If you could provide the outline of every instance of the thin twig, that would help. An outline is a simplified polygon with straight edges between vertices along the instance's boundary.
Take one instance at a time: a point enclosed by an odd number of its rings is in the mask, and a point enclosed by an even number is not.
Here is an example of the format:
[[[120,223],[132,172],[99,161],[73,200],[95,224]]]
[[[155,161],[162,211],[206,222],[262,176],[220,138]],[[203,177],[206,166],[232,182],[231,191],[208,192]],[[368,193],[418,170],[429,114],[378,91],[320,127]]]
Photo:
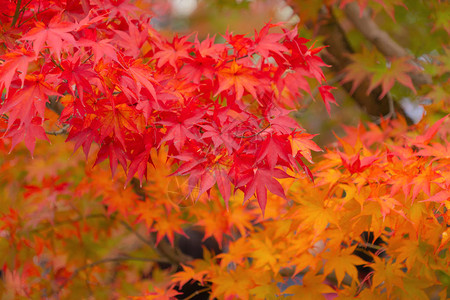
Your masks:
[[[60,70],[65,71],[60,64],[55,61],[53,57],[50,57],[51,61],[53,62],[55,66],[57,66]]]
[[[26,19],[21,21],[18,25],[18,27],[20,27],[24,24],[28,22],[29,20],[34,19],[37,21],[38,21],[36,16],[39,14],[40,14],[50,9],[45,9],[41,11],[39,11],[37,12],[30,17]]]
[[[385,248],[381,246],[369,243],[358,243],[358,247],[364,248],[367,249],[371,249],[383,252],[385,251]]]
[[[102,214],[91,214],[93,215],[89,215],[80,217],[73,219],[66,220],[58,222],[56,222],[46,225],[27,231],[29,233],[35,233],[46,229],[53,228],[56,226],[60,226],[62,225],[69,224],[81,221],[86,219],[101,218],[106,218],[106,215]]]
[[[21,9],[20,8],[22,0],[18,0],[13,18],[11,25],[11,27],[15,27],[16,24],[18,20]]]
[[[249,55],[243,55],[245,56],[238,57],[225,61],[225,64],[235,61],[245,58],[249,57]]]
[[[303,275],[307,273],[311,269],[307,268],[299,272],[295,273],[296,267],[295,269],[295,265],[290,267],[286,267],[279,270],[279,274],[284,277],[290,277],[294,275],[295,274],[299,275]],[[358,243],[358,248],[376,250],[377,255],[381,253],[386,251],[386,248],[382,246],[376,245],[369,243]],[[347,285],[351,285],[352,280],[347,274],[342,282],[342,284]],[[329,274],[326,278],[332,281],[337,281],[335,274]],[[319,274],[323,273],[323,270],[321,270],[317,273]]]
[[[156,251],[162,256],[168,259],[169,262],[175,265],[180,265],[181,263],[189,265],[189,261],[193,260],[193,258],[178,251],[170,245],[164,240],[160,241],[157,245],[151,240],[144,237],[136,231],[128,224],[122,220],[120,222],[127,230],[136,235],[137,238],[149,246]]]
[[[136,237],[144,243],[151,247],[151,248],[156,249],[156,246],[149,240],[145,238],[139,233],[132,228],[129,224],[122,220],[121,219],[120,224],[123,226],[129,231],[135,235],[136,235]]]
[[[118,256],[120,257],[115,257],[102,259],[85,265],[78,268],[72,273],[70,277],[65,280],[60,286],[56,293],[59,294],[64,287],[66,286],[68,282],[75,278],[81,271],[106,263],[112,262],[133,261],[153,262],[156,263],[166,263],[166,261],[164,261],[156,259],[139,257],[123,256]]]
[[[82,63],[83,64],[84,64],[89,60],[91,59],[89,58],[92,58],[94,54],[91,54],[90,56],[85,59]]]
[[[271,126],[269,123],[268,125],[263,128],[263,129],[256,133],[252,135],[246,136],[239,136],[235,134],[234,136],[237,138],[251,138],[256,136],[260,134],[265,131],[265,130]]]
[[[70,126],[69,124],[65,124],[62,128],[56,131],[45,131],[46,134],[57,136],[57,135],[61,135],[66,134],[68,129]]]
[[[191,299],[197,295],[198,295],[211,290],[211,288],[209,285],[208,287],[198,290],[191,294],[187,297],[184,299],[187,300]]]
[[[302,104],[305,106],[308,106],[314,98],[318,95],[319,91],[319,86],[318,86],[314,88],[310,95],[306,95],[302,100]],[[337,83],[341,81],[344,77],[344,75],[343,74],[339,74],[337,75],[336,75],[332,78],[326,82],[326,85],[333,86]],[[296,115],[297,115],[306,111],[306,108],[300,108],[293,114]]]

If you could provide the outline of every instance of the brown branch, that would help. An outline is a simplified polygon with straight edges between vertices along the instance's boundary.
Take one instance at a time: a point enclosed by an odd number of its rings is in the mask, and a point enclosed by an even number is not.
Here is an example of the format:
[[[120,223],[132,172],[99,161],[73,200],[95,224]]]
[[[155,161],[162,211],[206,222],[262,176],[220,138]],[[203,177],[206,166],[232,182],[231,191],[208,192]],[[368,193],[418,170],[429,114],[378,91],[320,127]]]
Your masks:
[[[66,134],[68,129],[70,126],[69,124],[65,124],[62,128],[56,131],[46,131],[45,130],[46,134],[57,136],[57,135],[61,135]]]
[[[189,262],[193,260],[193,258],[181,252],[181,250],[175,247],[172,247],[167,241],[163,240],[162,240],[158,243],[157,250],[159,251],[171,262],[178,265],[182,264],[186,265],[190,265]]]
[[[154,249],[156,248],[154,244],[149,240],[148,240],[142,236],[139,232],[135,231],[129,224],[122,220],[121,219],[120,224],[123,226],[130,232],[134,234],[138,239],[149,246]]]
[[[348,41],[344,31],[335,17],[332,12],[320,12],[319,25],[318,33],[325,37],[324,44],[329,45],[322,57],[325,62],[331,66],[331,70],[338,74],[342,74],[347,66],[352,63],[349,54],[355,53],[354,52]],[[412,124],[412,120],[408,117],[400,106],[393,102],[389,95],[384,96],[383,98],[379,99],[382,92],[381,87],[377,87],[372,90],[370,94],[366,94],[370,85],[370,82],[366,77],[351,95],[358,104],[374,121],[378,120],[382,117],[387,118],[393,115],[393,108],[400,114],[404,116],[407,121]],[[348,82],[341,85],[349,94],[352,90],[352,83]]]
[[[21,2],[23,1],[19,0],[18,0],[16,6],[15,12],[12,20],[11,27],[15,27],[16,24],[18,20],[21,9]]]
[[[296,267],[289,267],[281,269],[280,268],[279,274],[284,277],[291,277],[295,274],[298,276],[299,275],[304,275],[308,272],[312,272],[309,267],[297,273],[295,273],[295,268]],[[338,280],[336,276],[335,272],[332,272],[326,276],[326,279],[336,285],[338,284]],[[340,284],[344,285],[351,286],[352,282],[354,279],[347,274],[346,273],[341,283]],[[324,272],[323,268],[322,268],[315,274],[320,275],[324,273]]]
[[[311,269],[307,268],[297,273],[295,273],[296,269],[294,265],[289,267],[282,268],[279,270],[279,274],[284,277],[291,277],[295,274],[300,275],[298,274],[303,275],[307,273]],[[373,244],[371,243],[358,243],[358,248],[376,250],[377,253],[381,253],[386,251],[386,248],[382,246]],[[346,274],[342,282],[340,283],[342,284],[350,286],[353,280],[350,276]],[[330,281],[337,284],[337,278],[334,272],[328,274],[326,278]],[[322,269],[316,274],[323,274],[323,269]]]
[[[46,105],[47,108],[53,111],[60,116],[61,116],[63,109],[64,111],[64,107],[59,101],[59,97],[55,96],[49,96],[48,101]],[[69,124],[64,124],[63,127],[58,130],[54,131],[46,131],[46,134],[57,136],[57,135],[61,135],[66,134],[70,126]]]
[[[256,136],[260,134],[266,130],[266,129],[270,127],[270,124],[269,124],[266,126],[258,132],[254,134],[247,136],[239,136],[235,134],[234,136],[237,138],[241,138],[242,139],[247,138],[251,138]]]
[[[187,297],[184,299],[187,300],[191,299],[200,294],[207,292],[211,290],[211,287],[209,286],[207,287],[206,287],[202,289],[198,290],[191,294]]]
[[[156,263],[166,263],[166,261],[158,260],[159,259],[145,258],[140,257],[122,256],[118,256],[120,257],[115,257],[102,259],[80,267],[74,270],[70,277],[67,278],[60,286],[56,292],[56,294],[59,294],[64,287],[82,271],[95,267],[95,266],[111,262],[133,261],[153,262]]]
[[[77,218],[73,219],[69,219],[61,221],[59,221],[43,225],[43,226],[35,228],[31,230],[24,230],[24,232],[31,233],[37,233],[37,232],[52,228],[53,229],[58,226],[64,225],[71,224],[89,219],[102,218],[106,218],[106,215],[102,214],[90,214],[92,215],[81,216]]]
[[[353,2],[346,5],[344,11],[347,17],[353,24],[364,36],[368,40],[385,56],[389,58],[407,57],[411,55],[384,31],[380,29],[376,23],[373,20],[368,10],[364,10],[362,14],[360,14],[360,9],[357,3]],[[430,76],[424,73],[410,72],[408,75],[410,76],[415,86],[418,87],[425,84],[431,84],[432,80]],[[414,66],[418,64],[413,61]]]
[[[176,265],[180,265],[181,263],[185,264],[194,259],[184,254],[178,249],[174,248],[169,244],[163,240],[156,246],[152,239],[147,239],[140,234],[136,231],[127,223],[123,221],[119,222],[129,231],[136,235],[137,238],[158,252],[158,254],[166,258],[171,263]]]
[[[64,108],[64,107],[58,100],[60,99],[56,96],[49,96],[49,102],[47,102],[46,106],[51,110],[52,110],[59,115],[61,115],[62,112]]]
[[[151,234],[149,239],[145,238],[133,229],[127,222],[121,221],[121,224],[128,230],[133,233],[142,241],[151,247],[159,253],[162,256],[166,258],[173,264],[178,265],[182,264],[189,265],[189,262],[193,260],[193,258],[181,252],[181,250],[175,247],[173,247],[163,239],[156,246],[155,237],[155,233]],[[147,195],[143,189],[139,185],[137,179],[132,186],[134,191],[137,195],[141,196],[144,201]]]

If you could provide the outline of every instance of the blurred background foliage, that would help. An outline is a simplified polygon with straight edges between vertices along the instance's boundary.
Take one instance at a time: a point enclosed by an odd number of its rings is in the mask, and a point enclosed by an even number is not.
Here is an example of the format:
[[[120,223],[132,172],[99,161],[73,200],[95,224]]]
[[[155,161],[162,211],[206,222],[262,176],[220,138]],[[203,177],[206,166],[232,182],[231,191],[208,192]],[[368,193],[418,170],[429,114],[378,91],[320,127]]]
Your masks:
[[[376,121],[391,109],[388,104],[396,102],[396,109],[404,112],[410,123],[418,120],[424,115],[430,125],[448,113],[450,101],[450,49],[449,45],[450,21],[450,6],[448,1],[428,0],[361,0],[357,1],[337,0],[256,0],[252,1],[224,0],[138,0],[138,6],[153,8],[153,25],[166,36],[196,32],[199,40],[215,35],[218,42],[227,31],[251,35],[268,22],[284,22],[289,29],[297,26],[300,36],[311,39],[310,45],[331,45],[322,52],[323,57],[332,67],[327,69],[325,76],[329,84],[338,88],[333,91],[339,106],[332,106],[330,116],[314,88],[311,95],[306,95],[305,107],[300,107],[293,113],[308,133],[321,133],[314,139],[322,148],[336,140],[334,133],[343,137],[345,130],[341,125],[352,125],[371,120]],[[11,286],[23,287],[28,283],[22,277],[34,278],[33,268],[39,267],[43,274],[41,282],[32,287],[41,293],[55,289],[54,282],[62,286],[71,281],[70,291],[77,291],[75,299],[93,292],[95,298],[106,299],[112,288],[106,285],[91,292],[84,289],[85,280],[83,270],[90,269],[90,261],[101,261],[106,254],[132,253],[136,258],[149,257],[147,263],[137,260],[127,267],[122,266],[116,288],[131,294],[147,289],[151,278],[154,287],[158,288],[170,272],[162,268],[155,268],[151,259],[158,257],[152,249],[135,238],[131,242],[129,236],[138,236],[124,220],[133,219],[129,215],[133,203],[142,204],[132,183],[124,190],[125,174],[111,178],[106,161],[92,171],[93,159],[86,162],[81,152],[72,153],[73,145],[64,142],[65,136],[50,137],[52,146],[42,142],[37,144],[33,159],[23,145],[18,145],[13,154],[0,156],[0,208],[5,220],[11,223],[13,228],[21,228],[21,232],[15,232],[17,248],[10,247],[4,227],[0,231],[3,238],[0,248],[4,262],[12,271],[17,263],[25,260],[23,277],[12,272],[5,290],[0,286],[0,292],[15,299]],[[350,94],[353,82],[344,82],[349,70],[356,74],[354,78],[364,80],[387,71],[393,58],[385,54],[383,47],[368,39],[363,28],[358,28],[349,15],[349,8],[356,5],[357,15],[365,16],[364,23],[374,25],[400,47],[406,59],[416,66],[412,75],[425,77],[424,82],[414,82],[414,91],[396,81],[386,96],[381,97],[381,86],[368,92],[370,82],[360,84],[362,92]],[[249,218],[260,215],[260,209],[244,212],[241,199],[237,199],[229,217],[249,225]],[[198,205],[205,207],[190,212],[200,214],[211,210],[208,216],[211,223],[221,225],[217,218],[224,209],[215,202],[198,201]],[[173,178],[165,176],[171,171],[161,168],[153,173],[145,192],[156,196],[154,183],[164,179],[174,186]],[[181,215],[179,207],[193,205],[189,199],[170,208],[170,218],[161,218],[161,224],[172,222]],[[273,206],[266,209],[266,217],[270,219],[284,202],[268,201]],[[93,274],[108,274],[116,265],[103,269],[95,264]],[[45,253],[39,261],[34,256],[44,248],[60,249],[54,253]],[[58,130],[57,123],[58,115],[49,116],[54,127],[47,130]],[[11,145],[0,143],[1,152],[8,153]],[[143,206],[139,209],[160,212],[162,206],[148,208]],[[67,267],[81,266],[71,276],[67,271]],[[120,207],[115,211],[104,212],[108,205]],[[136,233],[146,234],[144,227],[133,224],[137,226]],[[374,107],[383,113],[366,113]],[[276,230],[278,223],[270,224],[266,228]],[[204,215],[192,216],[185,219],[203,219]],[[48,198],[53,201],[51,210],[46,206]],[[22,218],[8,207],[12,207],[26,217]],[[36,249],[25,247],[30,242]],[[55,274],[46,271],[55,269]]]
[[[218,42],[224,39],[220,36],[228,32],[250,35],[267,22],[283,22],[288,29],[297,26],[300,36],[310,39],[310,44],[331,46],[329,49],[339,52],[337,56],[330,51],[324,51],[322,55],[328,64],[333,65],[326,56],[333,56],[342,62],[342,57],[355,61],[354,69],[359,64],[375,77],[382,77],[390,67],[391,60],[403,57],[386,55],[377,45],[377,41],[371,40],[364,33],[364,28],[358,28],[349,15],[349,10],[357,8],[361,17],[366,18],[363,23],[372,21],[379,31],[399,46],[404,55],[415,68],[414,73],[426,80],[418,83],[414,82],[416,93],[410,88],[396,82],[385,97],[376,104],[381,92],[376,89],[369,92],[363,81],[360,88],[366,88],[366,94],[371,96],[375,110],[371,109],[364,98],[364,93],[350,93],[349,88],[342,86],[346,73],[347,61],[338,67],[334,66],[325,72],[329,84],[338,88],[333,91],[339,106],[333,106],[330,118],[317,94],[317,90],[313,90],[312,96],[306,95],[308,107],[300,107],[294,114],[300,123],[308,132],[321,134],[315,140],[321,147],[335,140],[334,133],[340,135],[344,133],[341,125],[356,125],[362,121],[378,121],[381,116],[389,117],[389,102],[393,100],[397,111],[404,114],[409,123],[418,122],[424,114],[433,122],[444,115],[450,101],[450,86],[449,81],[450,61],[449,57],[450,7],[448,1],[428,0],[366,0],[362,1],[328,0],[153,0],[152,5],[155,15],[153,19],[155,27],[166,35],[195,33],[200,39],[215,35]],[[335,29],[344,32],[339,38],[344,38],[353,52],[346,53],[331,43],[330,39],[339,43],[334,34]]]

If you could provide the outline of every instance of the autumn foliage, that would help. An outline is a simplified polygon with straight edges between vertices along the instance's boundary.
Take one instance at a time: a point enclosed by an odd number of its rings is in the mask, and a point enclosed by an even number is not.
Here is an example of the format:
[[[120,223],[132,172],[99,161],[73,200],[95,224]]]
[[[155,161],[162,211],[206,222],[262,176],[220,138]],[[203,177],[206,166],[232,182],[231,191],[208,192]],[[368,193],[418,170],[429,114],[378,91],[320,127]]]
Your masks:
[[[336,102],[324,74],[332,52],[298,35],[299,28],[270,22],[247,36],[227,31],[224,35],[201,38],[197,34],[165,36],[154,28],[150,4],[126,1],[1,1],[0,88],[2,92],[0,128],[3,136],[0,140],[0,241],[1,291],[5,299],[50,299],[113,298],[155,299],[190,298],[203,294],[219,299],[335,298],[388,299],[446,299],[450,283],[449,256],[450,144],[450,119],[448,115],[448,48],[426,66],[428,82],[417,77],[424,68],[412,63],[410,57],[387,58],[381,53],[363,48],[360,53],[345,56],[350,61],[342,70],[340,84],[349,86],[349,92],[357,94],[357,89],[365,86],[367,95],[375,93],[378,100],[389,96],[396,90],[423,94],[434,101],[426,118],[414,125],[403,111],[394,119],[394,102],[390,98],[390,116],[378,116],[378,124],[367,122],[344,128],[346,133],[323,151],[293,117],[292,112],[309,104],[305,98],[321,98],[328,115]],[[182,252],[181,242],[190,240],[194,231],[201,234],[202,255],[198,257]],[[200,291],[184,295],[182,287],[196,281]],[[342,9],[348,1],[323,1]],[[381,6],[393,18],[393,11],[388,4]],[[218,247],[206,248],[208,240]]]

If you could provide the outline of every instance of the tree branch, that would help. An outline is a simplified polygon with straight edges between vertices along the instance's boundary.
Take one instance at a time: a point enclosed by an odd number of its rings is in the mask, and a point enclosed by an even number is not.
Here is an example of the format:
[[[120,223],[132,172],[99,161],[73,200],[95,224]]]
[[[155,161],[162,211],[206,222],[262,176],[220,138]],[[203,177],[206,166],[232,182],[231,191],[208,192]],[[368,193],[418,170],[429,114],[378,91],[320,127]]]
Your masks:
[[[366,8],[360,16],[360,10],[357,3],[353,2],[354,3],[349,3],[345,6],[344,11],[347,17],[353,24],[364,36],[368,40],[385,56],[390,58],[397,57],[407,57],[411,55],[384,31],[379,28],[370,15],[369,11]],[[415,86],[418,87],[425,84],[432,84],[432,79],[428,74],[415,72],[410,72],[408,75],[410,76]],[[416,61],[411,63],[417,65]]]
[[[295,274],[297,275],[295,276],[303,275],[307,274],[306,273],[311,271],[309,267],[297,273],[295,273],[295,268],[296,267],[286,267],[288,268],[284,268],[279,271],[279,274],[284,277],[291,277]],[[326,276],[326,279],[331,282],[337,285],[338,281],[335,272],[332,272]],[[351,286],[352,282],[354,279],[347,274],[345,274],[344,278],[340,284]],[[317,272],[317,275],[320,275],[324,273],[323,267],[322,269]]]
[[[182,253],[178,249],[174,248],[169,244],[163,240],[156,246],[153,240],[147,239],[133,229],[130,225],[123,221],[119,222],[129,231],[136,235],[137,238],[158,252],[162,256],[168,259],[169,262],[176,265],[180,265],[181,263],[185,264],[194,259]]]
[[[348,55],[354,52],[348,41],[344,31],[331,11],[327,12],[324,11],[320,13],[319,21],[320,27],[318,33],[325,37],[324,44],[329,45],[322,56],[323,60],[328,64],[332,66],[331,69],[338,74],[343,73],[346,67],[352,62]],[[381,87],[377,87],[369,94],[367,94],[370,83],[366,77],[351,95],[361,108],[375,121],[380,120],[380,117],[387,118],[394,114],[392,107],[400,114],[405,117],[408,123],[413,124],[412,120],[408,117],[400,106],[393,102],[389,95],[379,99],[382,92]],[[341,85],[350,94],[352,87],[352,83],[348,82]]]
[[[120,256],[118,257],[114,257],[102,259],[80,267],[74,270],[70,277],[67,278],[60,286],[56,293],[59,294],[64,287],[82,271],[96,266],[99,265],[111,262],[133,261],[153,262],[158,263],[164,263],[167,261],[157,260],[159,259],[146,258],[138,257],[124,256]]]
[[[46,106],[51,110],[52,110],[59,115],[61,115],[62,111],[63,111],[64,107],[58,100],[58,97],[56,96],[49,96],[49,102],[47,102]]]
[[[92,215],[81,216],[77,218],[73,219],[69,219],[52,223],[46,224],[42,226],[35,228],[31,230],[23,230],[29,233],[36,233],[50,228],[54,228],[58,226],[75,223],[75,222],[79,222],[84,220],[98,218],[105,218],[107,217],[103,214],[90,214]]]
[[[200,294],[202,294],[211,290],[211,288],[212,287],[208,286],[204,288],[196,291],[191,294],[187,297],[186,296],[185,300],[193,299],[196,296]]]
[[[172,247],[168,242],[163,239],[158,243],[157,250],[158,250],[168,259],[173,263],[176,264],[180,265],[181,264],[190,265],[189,262],[193,260],[193,258],[181,252],[181,250],[175,247]]]
[[[45,130],[46,134],[57,136],[58,135],[66,134],[67,133],[67,129],[71,126],[69,124],[65,124],[62,128],[56,131],[46,131]]]
[[[15,27],[16,24],[18,20],[21,9],[21,4],[22,0],[18,0],[16,6],[15,12],[12,20],[11,27]]]
[[[247,138],[251,138],[256,136],[260,134],[266,130],[266,129],[270,127],[270,124],[269,124],[266,126],[258,132],[254,134],[247,136],[239,136],[235,134],[233,135],[237,138],[241,138],[242,139]]]

